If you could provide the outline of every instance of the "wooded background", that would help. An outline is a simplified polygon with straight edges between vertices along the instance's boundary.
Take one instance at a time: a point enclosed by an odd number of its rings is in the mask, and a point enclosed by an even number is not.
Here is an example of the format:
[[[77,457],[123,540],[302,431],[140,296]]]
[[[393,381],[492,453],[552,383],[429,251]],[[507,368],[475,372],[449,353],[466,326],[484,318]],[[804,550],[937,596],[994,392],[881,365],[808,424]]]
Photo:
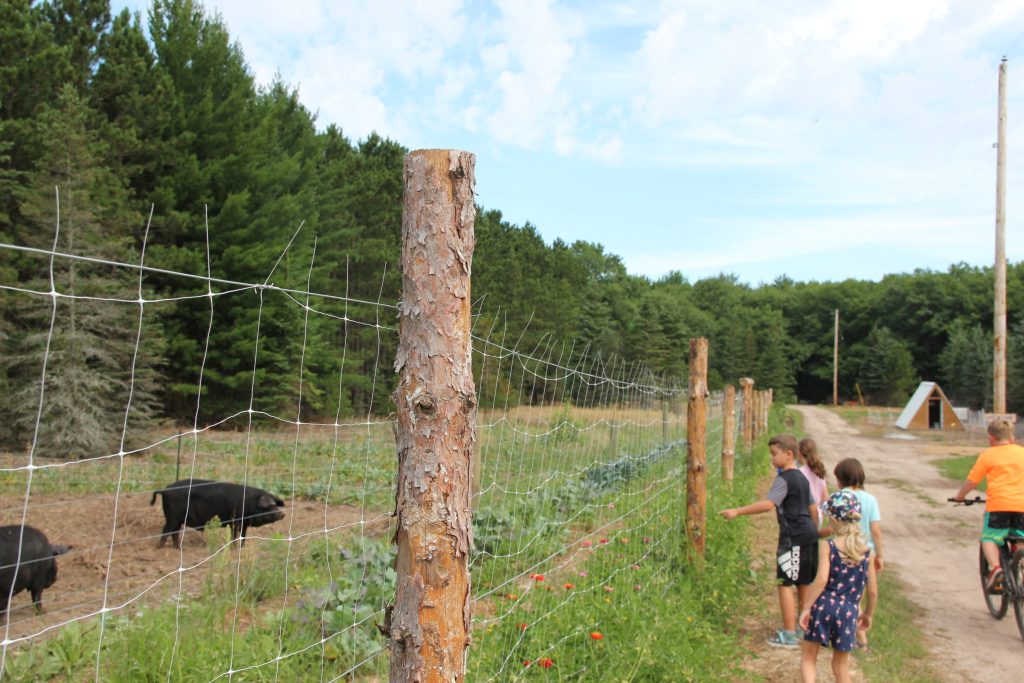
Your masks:
[[[127,11],[112,17],[107,0],[9,0],[0,4],[0,242],[138,264],[150,209],[153,215],[145,253],[146,266],[206,275],[208,247],[213,277],[248,282],[254,273],[269,273],[300,224],[304,229],[273,274],[272,284],[366,300],[368,305],[325,299],[307,332],[302,415],[333,415],[339,400],[338,363],[345,363],[344,411],[354,414],[389,413],[395,336],[378,333],[397,324],[393,305],[398,299],[403,145],[376,135],[354,142],[329,121],[317,121],[288,83],[259,87],[225,24],[189,0],[155,0],[146,31]],[[872,403],[904,402],[919,379],[938,380],[953,401],[979,409],[991,401],[992,269],[960,264],[944,272],[920,270],[872,281],[796,282],[786,277],[751,287],[738,273],[691,281],[679,271],[655,280],[628,273],[621,258],[588,241],[546,243],[533,224],[510,225],[495,206],[478,210],[473,280],[475,330],[488,330],[495,322],[523,332],[518,348],[532,350],[545,338],[576,339],[579,349],[627,363],[638,362],[667,377],[685,377],[688,339],[708,338],[710,390],[753,375],[783,400],[831,401],[833,310],[841,310],[840,397],[855,398],[855,382]],[[210,424],[249,397],[254,366],[245,362],[260,323],[257,408],[271,410],[296,403],[302,313],[280,293],[219,299],[212,317],[204,281],[192,288],[151,273],[143,281],[147,298],[169,297],[175,300],[149,305],[136,367],[132,423],[141,428],[157,419],[192,421],[200,367],[206,388],[199,423]],[[107,447],[109,413],[122,411],[139,311],[132,307],[90,306],[86,299],[59,299],[48,372],[68,388],[46,409],[72,418],[45,421],[62,426],[67,455]],[[0,442],[9,449],[23,448],[38,406],[36,395],[52,302],[48,296],[29,302],[0,289],[0,412]],[[82,296],[137,298],[138,277],[99,263],[60,262],[53,269],[56,291]],[[1024,265],[1008,266],[1009,348],[1008,409],[1024,411],[1024,322],[1017,312],[1024,301]],[[50,259],[6,249],[0,251],[0,280],[49,291]],[[540,404],[554,398],[532,384],[518,391],[521,401]],[[55,185],[61,188],[61,237],[54,246]],[[84,396],[91,372],[108,378]],[[343,360],[333,351],[347,337]]]

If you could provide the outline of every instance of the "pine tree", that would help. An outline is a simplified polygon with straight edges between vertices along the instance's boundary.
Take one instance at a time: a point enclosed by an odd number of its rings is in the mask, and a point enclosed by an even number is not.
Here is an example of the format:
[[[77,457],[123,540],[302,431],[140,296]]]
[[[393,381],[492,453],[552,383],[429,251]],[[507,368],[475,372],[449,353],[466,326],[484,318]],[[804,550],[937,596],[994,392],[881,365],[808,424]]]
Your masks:
[[[991,404],[993,374],[992,369],[993,356],[991,338],[977,325],[969,327],[958,325],[951,330],[948,341],[939,358],[944,390],[952,401],[958,405],[964,405],[974,410],[980,410]]]
[[[918,381],[911,354],[904,342],[885,327],[877,327],[869,334],[860,351],[860,360],[858,374],[858,380],[863,391],[870,396],[874,402],[883,405],[898,405],[906,401],[912,388]]]
[[[55,257],[51,272],[49,259],[37,260],[33,269],[20,275],[32,291],[49,292],[51,274],[58,297],[22,295],[5,357],[10,360],[15,436],[22,445],[32,439],[43,389],[36,453],[42,457],[81,458],[116,452],[120,446],[127,405],[128,409],[126,447],[137,444],[156,407],[158,341],[148,323],[143,329],[143,340],[135,354],[139,320],[137,273],[118,270],[104,265]],[[58,225],[54,187],[60,188],[58,251],[116,260],[132,259],[130,245],[131,223],[139,218],[128,210],[120,182],[101,166],[103,150],[90,133],[90,111],[70,83],[61,90],[56,107],[42,115],[41,128],[45,133],[46,147],[32,181],[33,192],[20,208],[28,223],[18,232],[21,243],[48,249],[53,243],[54,225]],[[45,363],[45,382],[40,382]]]

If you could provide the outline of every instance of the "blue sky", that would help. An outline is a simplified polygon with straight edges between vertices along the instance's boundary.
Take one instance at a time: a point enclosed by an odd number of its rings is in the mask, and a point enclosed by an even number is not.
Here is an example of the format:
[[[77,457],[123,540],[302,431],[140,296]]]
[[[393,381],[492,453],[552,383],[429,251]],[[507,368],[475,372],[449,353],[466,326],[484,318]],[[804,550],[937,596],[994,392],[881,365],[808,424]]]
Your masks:
[[[947,268],[951,263],[990,264],[994,254],[997,70],[1000,57],[1009,56],[1007,215],[1007,254],[1011,261],[1024,260],[1024,53],[1024,0],[962,0],[678,1],[400,0],[384,3],[325,0],[206,0],[202,6],[221,15],[261,85],[277,75],[296,88],[322,128],[334,122],[354,141],[376,130],[410,148],[456,148],[475,152],[478,202],[516,224],[531,222],[547,240],[590,240],[621,256],[630,272],[656,278],[676,269],[692,280],[727,271],[754,285],[786,275],[796,280],[878,279],[886,273]],[[147,10],[145,0],[113,0],[113,7]]]

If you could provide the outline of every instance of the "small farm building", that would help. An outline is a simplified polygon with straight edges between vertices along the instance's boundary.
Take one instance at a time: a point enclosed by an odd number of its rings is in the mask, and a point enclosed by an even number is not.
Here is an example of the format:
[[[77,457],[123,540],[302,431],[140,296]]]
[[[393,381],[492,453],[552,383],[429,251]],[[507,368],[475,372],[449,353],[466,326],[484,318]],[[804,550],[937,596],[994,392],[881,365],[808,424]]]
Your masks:
[[[964,426],[955,413],[951,404],[937,383],[933,382],[921,382],[919,386],[905,407],[895,424],[897,428],[908,430],[924,430],[928,429],[949,430],[963,430]]]

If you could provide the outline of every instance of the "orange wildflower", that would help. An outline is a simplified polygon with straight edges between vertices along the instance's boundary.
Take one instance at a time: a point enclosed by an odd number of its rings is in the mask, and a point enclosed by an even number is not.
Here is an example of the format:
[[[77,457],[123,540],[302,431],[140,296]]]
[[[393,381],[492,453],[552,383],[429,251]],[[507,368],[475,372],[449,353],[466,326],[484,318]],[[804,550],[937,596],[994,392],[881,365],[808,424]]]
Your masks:
[[[598,632],[594,631],[596,632],[591,632],[589,635],[592,640],[597,640],[599,641],[604,639],[604,637],[602,633]]]

